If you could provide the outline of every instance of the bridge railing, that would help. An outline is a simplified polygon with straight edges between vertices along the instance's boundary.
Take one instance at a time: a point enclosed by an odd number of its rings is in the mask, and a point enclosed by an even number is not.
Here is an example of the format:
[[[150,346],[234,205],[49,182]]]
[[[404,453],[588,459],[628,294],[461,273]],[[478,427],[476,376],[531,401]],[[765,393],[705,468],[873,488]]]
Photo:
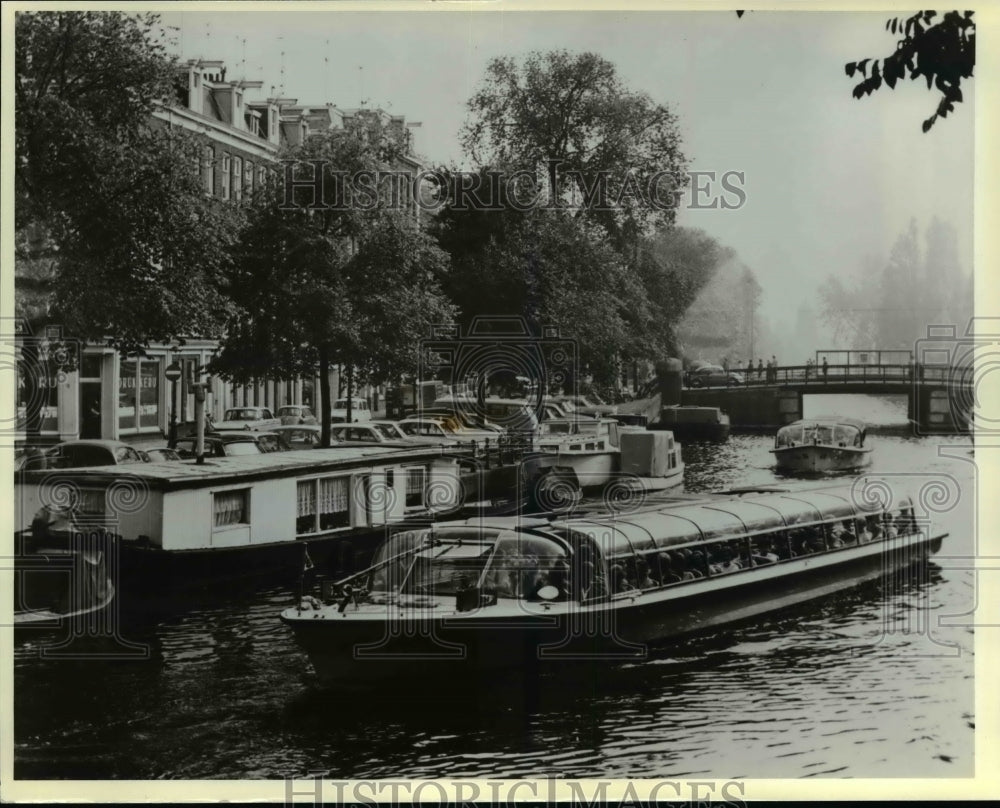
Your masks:
[[[952,373],[950,368],[906,364],[898,365],[829,365],[818,365],[781,366],[774,368],[729,370],[731,374],[740,379],[740,386],[778,386],[812,384],[819,386],[841,383],[846,384],[878,384],[910,382],[915,378],[920,381],[952,381]],[[737,385],[734,380],[729,386]]]

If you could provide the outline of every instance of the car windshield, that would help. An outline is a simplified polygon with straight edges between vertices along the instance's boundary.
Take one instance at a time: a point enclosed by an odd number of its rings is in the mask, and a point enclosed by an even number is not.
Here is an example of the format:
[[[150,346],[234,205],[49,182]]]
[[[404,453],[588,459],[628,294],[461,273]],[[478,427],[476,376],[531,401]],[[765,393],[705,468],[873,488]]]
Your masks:
[[[243,408],[245,409],[230,409],[225,412],[224,421],[257,420],[261,417],[260,416],[258,411],[253,409]]]
[[[285,406],[278,409],[278,416],[293,416],[302,414],[302,410],[298,407],[292,406]]]
[[[226,456],[240,456],[261,454],[261,450],[255,442],[250,441],[232,442],[224,444],[224,452]]]
[[[391,426],[387,424],[374,424],[373,427],[382,435],[387,439],[397,439],[400,437],[397,431]]]

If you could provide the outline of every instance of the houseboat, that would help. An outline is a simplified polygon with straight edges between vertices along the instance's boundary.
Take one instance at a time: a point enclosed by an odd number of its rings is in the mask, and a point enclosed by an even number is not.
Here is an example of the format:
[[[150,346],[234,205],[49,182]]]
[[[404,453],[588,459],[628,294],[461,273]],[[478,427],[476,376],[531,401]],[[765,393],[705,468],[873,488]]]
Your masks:
[[[470,462],[470,451],[417,446],[411,449],[352,446],[214,458],[204,463],[170,462],[79,468],[56,471],[18,471],[15,484],[20,538],[37,536],[62,513],[54,512],[54,504],[69,505],[73,525],[99,525],[117,535],[122,585],[171,585],[220,580],[251,574],[301,568],[304,558],[348,572],[361,558],[366,564],[391,525],[416,524],[456,515],[469,493],[463,464]]]
[[[861,468],[870,462],[872,449],[865,445],[866,425],[855,419],[829,416],[810,419],[799,420],[780,428],[775,436],[775,447],[771,451],[775,456],[778,470],[801,473],[816,473],[846,471]]]
[[[72,620],[78,627],[83,620],[92,619],[99,620],[103,612],[111,606],[116,595],[108,550],[113,539],[103,530],[76,530],[67,518],[68,514],[53,513],[53,520],[40,520],[33,531],[22,533],[16,546],[14,586],[14,626],[18,631],[60,628]]]
[[[675,405],[662,408],[658,419],[648,427],[654,430],[671,430],[680,441],[700,441],[723,442],[728,439],[730,432],[730,417],[718,407],[685,405]]]
[[[626,426],[611,418],[592,418],[580,419],[572,417],[543,421],[537,429],[533,448],[540,454],[539,467],[558,469],[569,479],[574,479],[582,491],[600,489],[615,481],[616,485],[627,479],[632,479],[645,490],[661,490],[674,487],[683,483],[683,462],[681,458],[681,447],[670,432],[652,432],[636,427]]]
[[[524,668],[563,661],[642,659],[651,645],[669,647],[674,640],[797,605],[922,562],[939,549],[945,535],[915,520],[912,497],[898,494],[871,505],[849,485],[792,490],[751,491],[724,495],[682,495],[635,511],[582,513],[565,519],[481,518],[396,533],[381,547],[371,568],[327,585],[280,614],[323,679],[371,682],[456,672],[463,676],[511,666]]]

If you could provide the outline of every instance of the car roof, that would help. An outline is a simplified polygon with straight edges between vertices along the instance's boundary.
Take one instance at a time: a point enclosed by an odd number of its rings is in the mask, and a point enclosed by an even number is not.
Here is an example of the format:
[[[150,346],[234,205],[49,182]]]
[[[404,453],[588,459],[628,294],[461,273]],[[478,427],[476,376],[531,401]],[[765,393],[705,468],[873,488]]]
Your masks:
[[[63,441],[50,448],[70,447],[75,446],[83,446],[98,447],[110,449],[123,447],[136,448],[123,441],[110,439],[77,439],[73,440]]]

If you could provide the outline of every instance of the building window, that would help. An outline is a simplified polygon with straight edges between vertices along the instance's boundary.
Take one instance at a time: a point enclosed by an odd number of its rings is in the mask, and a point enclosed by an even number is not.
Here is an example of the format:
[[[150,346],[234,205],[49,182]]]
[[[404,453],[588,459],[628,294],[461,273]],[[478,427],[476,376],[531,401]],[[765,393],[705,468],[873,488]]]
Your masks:
[[[215,149],[211,146],[205,146],[203,158],[204,163],[203,168],[203,177],[206,194],[210,196],[214,195],[215,189]]]
[[[259,166],[257,173],[257,188],[262,188],[266,186],[267,180],[267,172],[265,166]]]
[[[254,189],[253,183],[254,179],[254,164],[249,161],[245,161],[244,180],[244,190],[248,196],[252,194]]]
[[[232,163],[232,198],[237,202],[242,199],[242,158],[238,157],[234,157]]]
[[[131,360],[123,360],[120,366],[118,411],[120,431],[133,431],[157,429],[160,423],[160,397],[161,359],[142,358]]]
[[[213,498],[213,528],[218,529],[238,525],[249,525],[250,488],[214,493]]]
[[[349,495],[351,479],[347,476],[299,481],[297,488],[297,510],[296,531],[297,535],[303,535],[350,526]]]
[[[411,467],[406,469],[406,507],[423,507],[424,503],[424,495],[426,484],[426,476],[427,470],[423,467]]]
[[[23,357],[19,351],[17,368],[18,372],[17,405],[18,429],[26,429],[29,405],[33,403],[39,406],[40,432],[58,433],[58,384],[60,372],[57,366],[47,358],[44,347],[38,347],[39,355],[36,361]],[[29,378],[33,382],[29,387]]]
[[[222,160],[222,198],[225,200],[229,200],[231,196],[230,173],[231,158],[228,154],[224,154]]]

